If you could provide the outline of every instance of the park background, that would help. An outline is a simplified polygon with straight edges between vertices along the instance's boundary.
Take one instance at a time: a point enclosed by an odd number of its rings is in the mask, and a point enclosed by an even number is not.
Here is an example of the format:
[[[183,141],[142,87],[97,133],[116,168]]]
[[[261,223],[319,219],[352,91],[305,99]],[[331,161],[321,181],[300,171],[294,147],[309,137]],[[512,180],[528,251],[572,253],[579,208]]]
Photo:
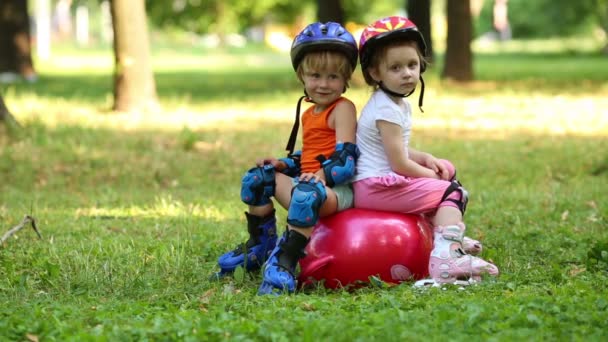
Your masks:
[[[508,30],[495,28],[493,0],[399,1],[185,1],[2,1],[2,6],[27,4],[31,69],[21,49],[0,44],[0,96],[3,102],[0,130],[0,235],[23,223],[23,228],[0,245],[0,340],[345,340],[528,340],[605,340],[608,329],[608,232],[608,58],[606,54],[608,5],[605,0],[563,1],[508,1]],[[303,91],[291,68],[288,50],[293,36],[305,24],[318,18],[340,21],[356,32],[369,22],[390,14],[428,15],[434,55],[427,74],[424,113],[415,110],[414,146],[453,161],[472,196],[466,218],[471,236],[484,242],[483,257],[497,263],[502,275],[471,288],[414,289],[409,282],[396,286],[381,283],[351,292],[320,289],[281,298],[257,297],[260,276],[237,272],[233,278],[210,282],[219,255],[246,238],[244,206],[239,200],[240,178],[256,156],[282,155],[294,119],[295,103]],[[146,23],[145,31],[123,36],[124,48],[136,47],[146,63],[134,63],[141,78],[131,78],[118,56],[109,10],[113,6],[121,23]],[[361,109],[370,93],[358,71],[346,95]],[[0,43],[15,42],[4,37],[14,16],[2,11]],[[24,214],[34,217],[41,239],[24,220]],[[87,34],[76,24],[87,17]],[[470,43],[450,45],[450,37]],[[285,221],[285,210],[278,211],[279,221]]]

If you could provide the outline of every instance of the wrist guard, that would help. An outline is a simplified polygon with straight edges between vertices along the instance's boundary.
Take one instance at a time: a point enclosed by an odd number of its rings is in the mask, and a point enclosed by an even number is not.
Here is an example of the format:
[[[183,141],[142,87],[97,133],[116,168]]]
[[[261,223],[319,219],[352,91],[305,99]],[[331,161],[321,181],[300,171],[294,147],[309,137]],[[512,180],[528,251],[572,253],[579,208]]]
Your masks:
[[[292,178],[298,176],[301,172],[301,151],[299,150],[291,154],[284,158],[280,158],[279,160],[285,163],[288,166],[280,172]]]

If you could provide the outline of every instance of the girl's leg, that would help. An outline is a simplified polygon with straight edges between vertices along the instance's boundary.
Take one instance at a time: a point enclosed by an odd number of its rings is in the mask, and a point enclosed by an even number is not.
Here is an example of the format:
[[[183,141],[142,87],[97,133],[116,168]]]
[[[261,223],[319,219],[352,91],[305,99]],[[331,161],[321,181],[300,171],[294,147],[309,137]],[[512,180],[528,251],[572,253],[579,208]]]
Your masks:
[[[480,258],[466,254],[463,247],[464,234],[466,229],[464,223],[462,223],[462,214],[457,206],[452,201],[445,201],[441,205],[433,219],[434,227],[434,244],[429,263],[429,272],[434,281],[440,283],[452,283],[459,279],[464,280],[472,279],[476,280],[480,280],[480,274],[487,273],[494,276],[498,275],[498,268],[494,265]]]
[[[386,210],[418,214],[436,211],[433,221],[434,229],[434,246],[429,267],[430,275],[438,282],[452,282],[463,277],[478,277],[481,273],[486,272],[494,275],[498,273],[498,269],[493,265],[473,256],[465,254],[462,247],[465,227],[462,223],[462,214],[457,203],[464,201],[463,194],[459,191],[452,192],[444,199],[444,195],[451,182],[424,178],[413,179],[393,174],[384,177],[372,178],[354,183],[355,206],[379,210]]]
[[[467,254],[476,255],[481,254],[482,250],[482,245],[480,241],[476,240],[470,238],[465,236],[462,243],[464,249]],[[448,160],[440,159],[440,160],[448,170],[449,176],[450,181],[454,181],[459,182],[456,178],[456,170],[454,165]]]

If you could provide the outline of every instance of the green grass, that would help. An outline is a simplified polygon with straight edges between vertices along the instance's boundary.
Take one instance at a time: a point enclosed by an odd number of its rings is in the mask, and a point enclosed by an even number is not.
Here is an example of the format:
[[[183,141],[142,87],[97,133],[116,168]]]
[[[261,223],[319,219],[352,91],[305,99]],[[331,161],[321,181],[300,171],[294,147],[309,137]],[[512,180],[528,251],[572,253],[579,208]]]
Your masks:
[[[295,103],[301,91],[285,55],[258,49],[230,54],[193,49],[181,51],[154,49],[156,81],[164,111],[140,116],[110,113],[112,87],[110,50],[58,50],[53,60],[36,63],[42,75],[38,83],[3,86],[0,91],[25,130],[17,141],[0,133],[0,234],[18,224],[26,213],[35,217],[43,237],[40,241],[28,227],[0,247],[0,340],[25,340],[38,336],[41,341],[214,340],[337,340],[500,340],[605,340],[608,334],[608,231],[608,83],[608,60],[591,54],[573,56],[557,52],[540,56],[536,53],[478,54],[475,61],[479,81],[467,86],[438,80],[439,63],[427,76],[424,113],[417,113],[413,143],[419,148],[454,161],[471,196],[467,217],[468,235],[484,241],[484,256],[500,266],[501,277],[467,289],[415,289],[408,284],[385,288],[365,288],[353,292],[318,290],[280,298],[256,297],[259,274],[209,283],[218,255],[245,239],[244,205],[239,200],[240,177],[256,156],[281,155],[292,124]],[[347,94],[361,108],[369,93],[357,78]],[[285,222],[286,211],[278,210],[279,222]]]

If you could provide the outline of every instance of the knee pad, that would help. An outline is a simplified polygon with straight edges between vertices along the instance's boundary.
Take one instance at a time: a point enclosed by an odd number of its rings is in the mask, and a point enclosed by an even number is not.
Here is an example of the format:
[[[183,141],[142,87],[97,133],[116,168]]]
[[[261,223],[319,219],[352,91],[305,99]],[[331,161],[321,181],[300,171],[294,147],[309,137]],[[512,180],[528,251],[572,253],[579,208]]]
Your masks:
[[[303,228],[315,226],[319,218],[319,211],[327,197],[325,186],[320,182],[308,181],[301,181],[292,189],[292,195],[288,211],[287,223],[295,227]]]
[[[448,201],[456,204],[460,211],[464,215],[468,201],[468,193],[464,187],[457,181],[452,181],[444,193],[440,202]],[[449,198],[453,192],[457,192],[460,194],[460,198],[458,199]]]
[[[265,165],[262,167],[256,167],[249,170],[247,172],[242,179],[241,194],[241,198],[243,202],[249,205],[258,206],[265,205],[270,203],[270,197],[274,196],[276,183],[275,182],[275,171],[273,165]]]

